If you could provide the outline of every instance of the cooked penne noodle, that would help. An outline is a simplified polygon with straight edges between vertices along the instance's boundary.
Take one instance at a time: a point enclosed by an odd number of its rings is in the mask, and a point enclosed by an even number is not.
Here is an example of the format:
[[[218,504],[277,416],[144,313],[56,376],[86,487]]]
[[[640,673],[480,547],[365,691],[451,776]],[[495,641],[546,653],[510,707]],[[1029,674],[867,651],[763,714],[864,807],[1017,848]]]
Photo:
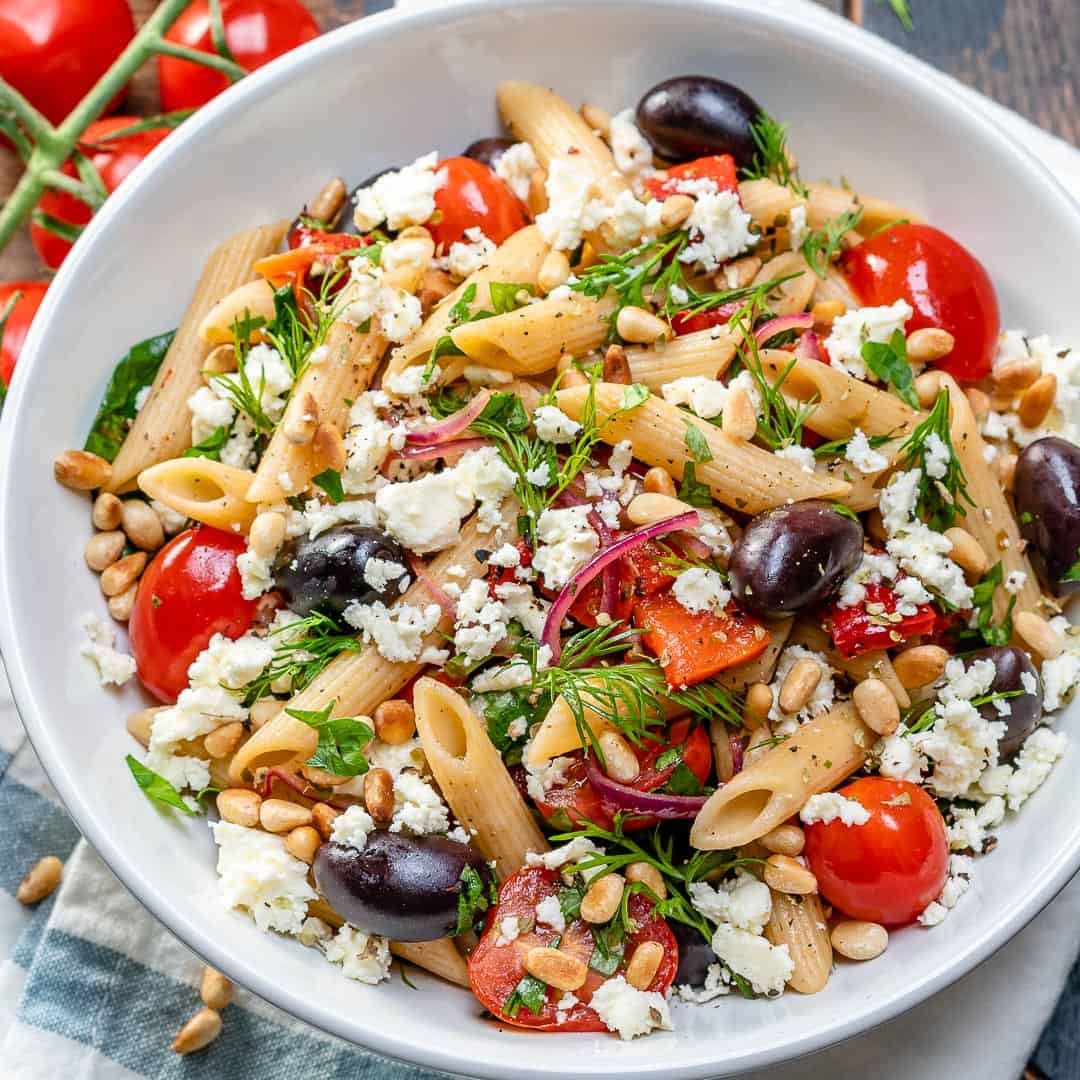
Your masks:
[[[726,688],[742,695],[755,683],[766,683],[770,682],[781,652],[787,641],[793,625],[793,619],[768,620],[767,625],[770,636],[769,643],[759,655],[750,660],[721,671],[717,676],[718,681]]]
[[[802,312],[807,306],[814,291],[817,279],[801,252],[786,251],[764,262],[751,284],[760,286],[777,279],[787,279],[766,294],[765,301],[768,310],[776,316],[780,316]]]
[[[582,743],[574,714],[561,694],[552,704],[539,727],[528,745],[528,763],[538,765],[582,747]],[[614,726],[596,711],[585,704],[583,708],[583,722],[597,738],[606,731],[611,730]]]
[[[145,494],[189,518],[220,529],[240,533],[247,533],[258,508],[245,498],[254,474],[204,457],[178,457],[144,469],[138,477],[139,486]]]
[[[316,753],[319,741],[318,730],[314,727],[290,716],[283,710],[253,734],[239,749],[229,762],[229,781],[234,784],[247,783],[258,768],[300,766]]]
[[[764,934],[774,946],[787,945],[794,969],[787,985],[801,994],[814,994],[823,990],[831,974],[833,955],[828,926],[820,898],[816,894],[802,895],[791,895],[772,890],[772,912]]]
[[[793,208],[799,205],[804,205],[804,200],[789,188],[770,179],[759,179],[740,181],[738,188],[740,200],[745,211],[750,214],[755,223],[763,229],[772,227],[780,217],[787,217]]]
[[[858,309],[861,305],[842,271],[831,263],[826,269],[825,278],[816,278],[815,287],[812,297],[812,303],[832,301],[841,301],[847,310]]]
[[[863,209],[856,231],[868,235],[881,227],[901,221],[920,222],[924,219],[907,209],[881,199],[866,196],[847,189],[811,181],[808,185],[810,194],[807,204],[807,221],[813,228],[820,228],[859,205]]]
[[[697,376],[717,379],[729,366],[736,351],[736,337],[724,328],[718,327],[682,335],[650,348],[627,348],[626,353],[634,382],[645,384],[653,393],[660,393],[663,386],[679,378]]]
[[[238,287],[216,303],[201,321],[197,331],[200,338],[210,344],[234,344],[234,328],[238,321],[244,319],[262,319],[269,323],[275,316],[274,287],[266,279],[260,278]],[[261,339],[261,332],[257,328],[250,331],[249,340],[253,341]]]

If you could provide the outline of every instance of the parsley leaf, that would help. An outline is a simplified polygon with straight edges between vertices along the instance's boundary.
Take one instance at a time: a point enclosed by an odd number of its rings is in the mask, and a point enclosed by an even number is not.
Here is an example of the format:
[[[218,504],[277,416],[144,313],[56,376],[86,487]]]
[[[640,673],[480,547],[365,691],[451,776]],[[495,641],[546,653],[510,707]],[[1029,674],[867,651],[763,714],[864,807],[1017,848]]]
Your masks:
[[[668,778],[666,785],[667,789],[674,794],[690,796],[695,796],[703,794],[705,789],[696,775],[684,762],[680,761]]]
[[[854,208],[827,222],[822,229],[811,232],[804,241],[801,250],[811,268],[818,277],[825,280],[830,263],[840,254],[843,237],[857,226],[862,217],[863,209],[857,204]]]
[[[1063,582],[1073,582],[1080,581],[1080,558],[1078,558],[1060,579]]]
[[[343,501],[344,497],[341,475],[337,470],[328,469],[312,477],[313,482],[321,488],[335,505]]]
[[[893,334],[891,340],[887,343],[868,341],[863,344],[861,351],[862,358],[869,371],[886,383],[894,386],[902,400],[914,409],[919,409],[920,405],[914,386],[914,376],[907,357],[906,342],[903,331],[898,329]]]
[[[1002,586],[1004,578],[1003,564],[999,560],[973,589],[973,607],[977,613],[976,628],[984,643],[991,646],[1007,645],[1012,635],[1012,613],[1017,601],[1017,595],[1011,595],[1000,625],[994,625],[994,597],[997,587]]]
[[[583,886],[567,886],[563,885],[557,895],[560,908],[565,919],[569,921],[580,918],[580,907],[585,891]]]
[[[534,976],[526,974],[519,982],[503,1004],[503,1014],[511,1018],[515,1018],[523,1007],[535,1015],[539,1016],[545,1005],[547,993],[547,984]]]
[[[492,308],[495,314],[505,314],[515,311],[521,305],[518,299],[519,294],[523,291],[530,296],[535,295],[535,287],[530,283],[489,282],[488,287]]]
[[[181,457],[201,457],[220,462],[221,452],[229,439],[229,427],[221,426],[214,429],[212,433],[200,442],[182,452]]]
[[[695,463],[687,460],[684,464],[683,476],[678,493],[678,498],[696,508],[706,508],[712,506],[711,488],[697,480]]]
[[[481,917],[497,899],[494,881],[489,877],[486,881],[473,866],[467,864],[463,867],[459,880],[460,885],[457,910],[458,920],[453,936],[457,936],[473,929]]]
[[[317,729],[319,741],[316,753],[305,763],[340,776],[356,776],[367,772],[369,766],[363,751],[374,735],[370,725],[358,719],[345,717],[331,719],[330,714],[335,702],[330,702],[321,712],[286,708],[286,714]]]
[[[713,460],[713,455],[708,443],[700,429],[687,419],[684,440],[687,451],[692,455],[694,463],[700,464]]]
[[[131,773],[137,784],[147,797],[163,805],[178,809],[190,816],[194,816],[198,813],[188,805],[171,782],[146,766],[132,755],[128,754],[125,759]]]
[[[592,926],[594,949],[589,961],[589,967],[603,976],[611,976],[617,971],[623,960],[625,948],[625,932],[621,920],[615,919],[603,926]]]

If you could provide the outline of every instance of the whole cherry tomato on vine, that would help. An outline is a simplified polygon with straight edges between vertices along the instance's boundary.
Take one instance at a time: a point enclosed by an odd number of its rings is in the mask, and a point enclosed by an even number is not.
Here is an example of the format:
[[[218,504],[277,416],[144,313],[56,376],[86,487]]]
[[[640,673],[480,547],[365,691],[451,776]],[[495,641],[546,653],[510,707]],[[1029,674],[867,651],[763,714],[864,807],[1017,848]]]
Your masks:
[[[14,368],[33,319],[44,298],[49,283],[40,281],[18,281],[0,284],[0,311],[4,310],[12,296],[19,292],[20,296],[12,309],[4,326],[0,348],[0,386],[6,389],[10,384]]]

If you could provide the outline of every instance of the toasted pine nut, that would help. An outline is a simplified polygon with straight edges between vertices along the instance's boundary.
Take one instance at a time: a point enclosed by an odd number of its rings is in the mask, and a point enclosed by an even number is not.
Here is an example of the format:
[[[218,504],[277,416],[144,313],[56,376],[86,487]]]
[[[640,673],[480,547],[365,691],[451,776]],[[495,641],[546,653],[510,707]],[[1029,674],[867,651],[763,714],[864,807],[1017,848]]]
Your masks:
[[[219,1011],[225,1008],[232,1000],[234,987],[231,981],[224,975],[212,967],[206,966],[201,980],[200,993],[203,1002],[208,1008]]]
[[[259,824],[262,799],[258,793],[245,788],[233,788],[220,791],[216,798],[216,804],[220,817],[228,822],[250,828]]]
[[[765,723],[773,704],[773,694],[771,689],[766,683],[755,683],[748,688],[744,704],[743,720],[746,727],[754,729]]]
[[[312,823],[324,841],[328,841],[331,836],[333,821],[343,812],[325,803],[319,802],[312,807]]]
[[[620,782],[629,782],[636,778],[640,771],[640,763],[627,741],[615,731],[609,730],[601,734],[598,740],[599,746],[604,756],[604,768],[607,775]]]
[[[685,513],[691,509],[689,505],[673,496],[656,493],[645,492],[634,497],[627,507],[626,512],[631,522],[640,525],[648,525]]]
[[[908,357],[913,361],[925,363],[940,359],[950,354],[955,346],[955,337],[943,328],[927,327],[916,330],[907,336],[906,344]]]
[[[914,381],[914,388],[920,404],[921,408],[930,408],[936,400],[941,388],[941,373],[937,371],[927,371],[917,377]]]
[[[653,940],[641,942],[635,949],[626,968],[626,982],[638,990],[646,990],[651,984],[664,957],[664,949],[660,942]]]
[[[794,857],[802,853],[805,843],[805,835],[801,827],[791,824],[782,824],[764,835],[760,840],[763,847],[771,853]]]
[[[964,391],[966,397],[976,419],[981,421],[987,416],[990,410],[990,396],[982,390],[976,387],[968,387]]]
[[[291,403],[282,428],[286,439],[291,445],[302,446],[311,444],[319,424],[320,411],[317,401],[308,390],[298,399]]]
[[[1064,638],[1059,632],[1052,628],[1045,619],[1031,611],[1023,611],[1014,616],[1014,626],[1017,633],[1031,649],[1047,660],[1060,656],[1064,648]]]
[[[319,424],[315,432],[312,443],[312,450],[315,463],[319,471],[332,470],[339,472],[344,468],[346,455],[343,437],[340,431],[332,424],[323,422]]]
[[[234,753],[245,733],[245,729],[243,723],[239,721],[232,721],[217,728],[204,737],[203,744],[205,750],[212,759],[219,759]]]
[[[109,566],[102,572],[99,582],[103,594],[108,597],[115,596],[125,591],[138,579],[147,563],[147,556],[145,552],[139,551],[120,559]]]
[[[590,380],[579,370],[575,367],[569,367],[561,377],[559,385],[561,389],[567,389],[573,387],[587,386]]]
[[[335,224],[347,197],[347,190],[344,181],[339,177],[334,177],[325,184],[308,208],[308,213],[311,218],[324,223],[328,226]]]
[[[1017,411],[1021,424],[1030,429],[1039,427],[1046,418],[1054,404],[1057,390],[1057,376],[1051,372],[1042,375],[1023,391],[1019,400]]]
[[[525,954],[524,967],[529,974],[549,985],[564,991],[574,991],[583,986],[589,972],[586,964],[577,958],[553,948],[536,945]]]
[[[154,551],[161,547],[164,542],[164,531],[159,517],[149,504],[139,499],[126,499],[122,505],[122,527],[128,538],[135,547],[145,551]]]
[[[601,106],[591,103],[586,103],[581,106],[580,113],[582,117],[593,131],[605,138],[610,135],[612,116]]]
[[[250,711],[250,718],[252,729],[257,730],[280,713],[285,706],[285,702],[279,701],[272,698],[264,698],[254,704]]]
[[[675,484],[670,475],[665,469],[658,467],[651,467],[645,474],[643,481],[643,489],[646,493],[663,495],[675,498],[676,492]]]
[[[818,889],[817,879],[811,871],[793,858],[782,854],[771,854],[766,861],[764,869],[764,879],[769,886],[777,891],[791,895],[805,895],[816,893]]]
[[[348,777],[338,775],[317,767],[306,764],[301,767],[301,774],[311,783],[317,787],[324,788],[332,788],[347,781]]]
[[[730,438],[742,441],[748,441],[754,437],[757,429],[757,415],[748,393],[741,387],[735,387],[729,391],[723,410],[723,430]]]
[[[122,593],[108,598],[107,605],[111,617],[120,622],[127,622],[131,617],[138,591],[138,584],[134,583]]]
[[[126,722],[127,731],[145,747],[149,744],[153,721],[158,712],[162,711],[168,706],[156,706],[142,709],[130,714]]]
[[[627,882],[639,882],[647,887],[657,897],[662,900],[667,898],[667,888],[662,876],[658,869],[650,863],[642,861],[632,863],[626,866],[624,871]]]
[[[49,855],[40,859],[21,881],[16,892],[16,899],[23,904],[36,904],[51,895],[60,884],[64,865],[56,856]]]
[[[401,744],[412,738],[416,730],[415,713],[411,704],[403,699],[390,699],[378,705],[373,714],[373,725],[377,737],[384,742],[392,744]]]
[[[850,920],[846,920],[836,923],[829,938],[836,952],[848,959],[862,961],[871,960],[881,955],[887,948],[889,937],[887,930],[878,923]]]
[[[612,873],[599,878],[590,885],[582,898],[580,908],[582,919],[592,924],[602,924],[608,922],[618,910],[624,893],[625,882],[622,876],[616,873]]]
[[[934,682],[943,674],[949,655],[945,649],[936,645],[920,645],[905,650],[897,655],[892,661],[894,670],[902,686],[907,689],[924,687]]]
[[[394,783],[390,774],[385,768],[371,768],[364,776],[363,788],[365,804],[368,812],[377,823],[384,824],[392,819],[394,808]]]
[[[814,304],[811,309],[815,330],[821,331],[830,330],[833,322],[846,312],[846,304],[840,300],[823,300]]]
[[[567,253],[561,250],[551,250],[544,259],[538,272],[537,283],[542,292],[547,293],[566,283],[570,273],[570,265]]]
[[[890,735],[898,729],[900,718],[899,706],[895,697],[884,682],[875,678],[869,678],[857,684],[853,692],[853,701],[859,716],[868,727],[879,735],[885,736]]]
[[[630,385],[633,381],[632,373],[625,349],[616,343],[606,349],[602,367],[603,381],[617,384]]]
[[[236,370],[236,351],[233,344],[222,343],[212,348],[202,363],[201,370],[204,382],[210,384],[214,375],[225,374]]]
[[[1003,362],[995,366],[991,373],[991,382],[998,391],[1014,394],[1032,385],[1043,372],[1039,361],[1030,357],[1018,357]]]
[[[664,198],[660,218],[661,226],[666,230],[676,229],[685,223],[693,211],[696,201],[689,195],[678,193]]]
[[[548,202],[546,190],[547,173],[543,168],[538,168],[530,175],[529,186],[526,201],[527,206],[531,214],[535,217],[547,210]]]
[[[261,559],[271,559],[277,552],[285,539],[285,517],[276,511],[264,511],[256,516],[249,531],[248,546],[251,552]]]
[[[616,321],[617,333],[627,342],[652,345],[659,340],[668,340],[672,335],[671,328],[665,321],[645,309],[628,304],[619,311]]]
[[[259,822],[266,831],[277,834],[288,832],[295,828],[309,824],[312,820],[311,810],[296,803],[276,798],[263,799],[259,812]]]
[[[790,714],[798,712],[809,702],[821,679],[822,674],[821,667],[817,662],[809,658],[803,658],[796,661],[785,678],[779,692],[779,706],[782,711]]]
[[[287,835],[285,842],[286,850],[293,856],[310,865],[313,861],[316,853],[321,845],[322,839],[319,833],[314,827],[309,825],[296,828]]]
[[[219,1036],[222,1028],[222,1021],[219,1013],[212,1009],[204,1008],[196,1013],[180,1030],[175,1037],[172,1046],[175,1053],[184,1055],[204,1049]]]
[[[110,463],[96,454],[79,450],[66,450],[54,460],[54,475],[56,480],[65,486],[78,490],[91,490],[105,486],[111,479],[112,467]]]
[[[84,557],[88,567],[94,571],[100,573],[119,559],[126,543],[125,534],[118,529],[106,532],[99,532],[90,538],[84,551]]]
[[[951,527],[943,533],[953,545],[949,557],[964,570],[969,581],[979,581],[989,569],[990,561],[982,547],[972,534],[960,527]]]
[[[92,522],[97,529],[104,531],[109,531],[117,529],[121,520],[122,501],[114,494],[107,492],[101,492],[94,501],[92,512]]]
[[[763,265],[760,257],[748,255],[731,262],[719,273],[713,278],[717,287],[721,291],[733,288],[742,288],[751,284]]]
[[[1013,453],[1001,453],[995,460],[994,465],[997,476],[1004,490],[1011,492],[1014,485],[1015,473],[1018,457]]]
[[[442,270],[429,268],[425,273],[418,293],[421,303],[422,313],[425,318],[436,305],[447,296],[454,291],[455,285],[448,273]]]
[[[869,511],[866,517],[866,528],[869,536],[883,544],[888,540],[888,535],[885,530],[881,512],[875,507]]]

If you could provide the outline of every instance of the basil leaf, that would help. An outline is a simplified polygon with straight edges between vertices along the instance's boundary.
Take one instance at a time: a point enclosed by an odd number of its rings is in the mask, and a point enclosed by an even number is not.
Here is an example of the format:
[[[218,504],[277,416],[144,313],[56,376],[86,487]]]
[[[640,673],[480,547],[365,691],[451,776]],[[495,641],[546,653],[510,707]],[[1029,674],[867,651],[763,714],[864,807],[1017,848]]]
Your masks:
[[[503,314],[511,312],[522,306],[517,299],[518,294],[523,290],[530,295],[535,295],[535,289],[533,285],[525,283],[490,282],[488,286],[491,304],[495,314]]]
[[[569,921],[580,917],[580,907],[585,891],[583,887],[573,887],[563,886],[557,895],[560,908],[565,919]]]
[[[650,396],[650,391],[648,387],[643,384],[634,383],[628,386],[624,390],[619,412],[629,411],[637,408],[648,400]]]
[[[327,469],[313,477],[313,482],[321,488],[328,496],[333,504],[340,504],[344,498],[344,494],[340,472],[333,469]]]
[[[164,805],[177,809],[190,816],[196,816],[197,812],[188,805],[171,782],[146,766],[132,755],[128,754],[125,759],[131,773],[137,784],[147,797]]]
[[[704,792],[704,788],[696,775],[685,763],[680,761],[669,777],[666,786],[671,793],[678,795],[693,796],[700,795]]]
[[[463,868],[459,879],[460,889],[458,896],[458,922],[452,936],[456,936],[473,929],[480,918],[497,899],[494,881],[490,878],[487,883],[473,866],[466,864]]]
[[[689,421],[686,421],[686,429],[684,439],[686,448],[693,458],[694,462],[699,464],[713,460],[713,455],[705,437],[699,428]]]
[[[369,765],[363,751],[374,736],[372,730],[365,722],[350,717],[330,718],[330,712],[336,702],[332,702],[319,712],[296,709],[285,709],[287,714],[317,729],[320,738],[315,754],[305,763],[340,776],[355,776],[368,772]]]
[[[692,506],[702,508],[712,506],[711,491],[708,486],[697,481],[695,465],[689,461],[684,464],[683,478],[678,493],[679,498]]]
[[[525,975],[515,987],[504,1003],[503,1008],[503,1014],[511,1018],[515,1018],[523,1007],[530,1012],[537,1016],[541,1013],[546,1002],[547,992],[547,985],[539,979],[531,975]]]
[[[1067,570],[1060,580],[1063,582],[1071,582],[1080,581],[1080,557],[1075,563]]]
[[[895,330],[889,343],[881,343],[868,341],[863,344],[861,352],[862,358],[868,369],[882,381],[895,387],[902,400],[913,408],[921,408],[914,387],[914,376],[907,357],[905,336],[901,330]]]
[[[616,972],[622,962],[624,954],[624,932],[620,921],[616,919],[605,926],[593,927],[594,949],[589,962],[589,967],[603,975],[610,976]]]
[[[220,462],[221,452],[229,438],[229,428],[221,425],[202,441],[182,452],[181,457],[201,457]]]

